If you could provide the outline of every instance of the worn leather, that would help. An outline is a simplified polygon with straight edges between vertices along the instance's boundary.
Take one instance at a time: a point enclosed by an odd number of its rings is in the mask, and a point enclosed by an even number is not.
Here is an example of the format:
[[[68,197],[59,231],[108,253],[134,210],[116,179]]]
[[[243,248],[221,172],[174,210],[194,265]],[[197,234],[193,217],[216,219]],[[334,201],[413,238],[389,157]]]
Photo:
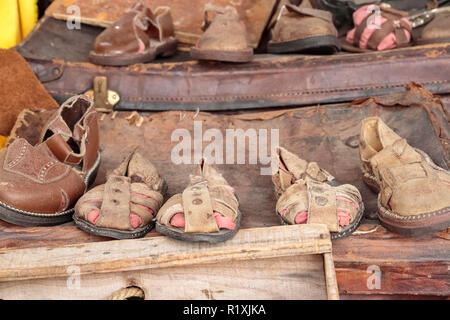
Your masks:
[[[379,117],[371,117],[363,120],[361,127],[360,142],[360,157],[364,174],[372,178],[380,188],[380,202],[384,207],[401,216],[417,215],[437,211],[450,206],[450,173],[432,163],[424,153],[412,147],[392,130]]]
[[[275,187],[275,192],[278,199],[276,206],[276,211],[287,224],[296,224],[295,219],[298,213],[303,212],[307,212],[307,219],[306,223],[317,223],[326,224],[328,228],[331,232],[340,232],[338,213],[345,210],[350,216],[350,224],[358,216],[359,209],[362,204],[362,198],[357,188],[348,184],[333,186],[337,184],[333,177],[329,173],[322,169],[314,162],[309,163],[283,148],[279,148],[278,153],[278,162],[279,166],[278,171],[271,177]]]
[[[309,0],[304,0],[298,5],[293,5],[287,0],[282,0],[277,11],[269,25],[272,28],[271,33],[271,42],[284,42],[320,36],[337,36],[338,34],[332,20],[332,15],[330,12],[313,8]]]
[[[215,212],[219,213],[235,222],[239,213],[238,208],[238,201],[231,188],[225,178],[212,167],[204,162],[196,167],[195,171],[190,177],[190,184],[181,194],[177,194],[170,198],[161,208],[158,213],[156,218],[159,223],[170,226],[170,221],[175,214],[184,212],[186,222],[184,231],[187,233],[213,233],[219,231],[214,215]]]
[[[0,155],[0,201],[16,209],[34,213],[59,213],[71,208],[79,197],[85,192],[86,186],[84,179],[88,171],[92,169],[98,154],[98,131],[95,111],[92,101],[82,96],[75,96],[64,102],[44,128],[40,141],[36,146],[32,146],[24,139],[17,139]]]
[[[203,26],[204,32],[197,42],[196,47],[203,50],[232,51],[239,51],[249,49],[248,37],[245,25],[241,20],[235,8],[230,6],[224,8],[206,5],[205,9]]]
[[[129,231],[149,224],[163,203],[166,186],[164,180],[159,174],[155,167],[139,150],[135,150],[126,157],[117,168],[108,173],[106,183],[98,186],[89,191],[79,199],[75,207],[75,216],[80,219],[91,222],[88,219],[89,213],[93,210],[100,210],[100,214],[95,224],[98,227],[127,231]],[[140,225],[133,227],[130,222],[130,214],[137,214],[141,220]]]
[[[174,38],[174,28],[170,8],[166,7],[159,7],[153,12],[142,3],[137,3],[134,7],[124,14],[123,17],[110,26],[97,36],[94,47],[94,52],[100,55],[120,56],[132,53],[141,53],[163,43],[170,38]]]
[[[72,166],[76,166],[83,174],[91,170],[97,159],[99,146],[99,132],[97,120],[97,114],[93,103],[87,96],[74,96],[63,103],[54,115],[44,127],[41,134],[40,143],[45,143],[57,159],[62,162]]]
[[[416,40],[419,43],[431,43],[450,42],[450,11],[445,13],[441,13],[436,15],[428,24],[424,26],[420,34]]]

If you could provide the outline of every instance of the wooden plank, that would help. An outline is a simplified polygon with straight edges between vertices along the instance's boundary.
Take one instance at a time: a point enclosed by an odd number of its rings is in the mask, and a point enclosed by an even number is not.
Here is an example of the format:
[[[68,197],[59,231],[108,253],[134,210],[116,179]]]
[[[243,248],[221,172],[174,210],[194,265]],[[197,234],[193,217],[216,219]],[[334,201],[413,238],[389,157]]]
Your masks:
[[[153,10],[159,6],[167,6],[171,8],[177,38],[183,43],[194,44],[198,38],[203,33],[201,27],[203,20],[203,9],[206,3],[210,3],[219,6],[233,5],[237,10],[245,25],[246,25],[251,45],[256,48],[275,5],[276,0],[242,0],[238,1],[220,0],[196,0],[194,7],[190,1],[180,0],[145,0],[144,3]],[[59,19],[67,20],[72,12],[70,6],[78,6],[81,15],[80,20],[82,23],[99,26],[106,27],[110,25],[122,16],[124,12],[130,8],[135,4],[136,0],[68,0],[55,0],[46,11],[46,15]]]
[[[348,238],[333,242],[333,253],[338,283],[341,295],[372,295],[376,297],[382,295],[393,295],[450,297],[450,241],[442,238],[435,234],[431,234],[419,237],[411,238],[404,237],[390,232],[381,226],[374,224],[361,226],[355,234]]]
[[[65,277],[70,266],[77,266],[80,270],[80,274],[103,273],[157,268],[236,260],[242,260],[324,253],[331,252],[331,243],[328,229],[323,225],[298,225],[296,226],[280,226],[268,228],[258,228],[241,230],[234,238],[226,242],[214,245],[206,243],[191,243],[179,241],[166,237],[156,237],[132,240],[121,240],[71,245],[54,248],[44,247],[40,248],[0,251],[0,282],[31,279]]]
[[[83,275],[77,281],[72,273],[66,273],[66,277],[6,282],[0,282],[0,299],[105,299],[111,294],[116,291],[129,286],[139,286],[145,293],[145,299],[184,299],[188,300],[201,299],[215,300],[220,299],[246,300],[250,298],[259,300],[272,299],[327,299],[327,287],[325,281],[323,259],[320,255],[306,255],[302,256],[281,257],[255,260],[233,261],[221,263],[133,271]]]

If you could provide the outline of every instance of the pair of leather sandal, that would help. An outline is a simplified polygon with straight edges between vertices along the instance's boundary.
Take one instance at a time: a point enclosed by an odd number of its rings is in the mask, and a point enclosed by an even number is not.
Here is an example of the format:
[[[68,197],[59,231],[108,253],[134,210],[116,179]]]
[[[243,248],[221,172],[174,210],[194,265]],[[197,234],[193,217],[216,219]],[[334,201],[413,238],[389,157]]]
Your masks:
[[[293,4],[286,0],[282,0],[278,6],[278,9],[267,27],[271,30],[271,38],[266,49],[270,53],[320,53],[330,54],[340,50],[340,45],[337,37],[338,33],[333,23],[331,13],[326,11],[313,8],[309,0],[302,0],[297,4]],[[233,62],[248,62],[252,60],[253,50],[248,43],[246,29],[234,7],[219,8],[208,4],[205,8],[205,16],[203,26],[204,33],[195,46],[191,50],[191,55],[194,59]]]
[[[138,238],[144,236],[156,225],[156,231],[175,239],[194,242],[199,241],[215,243],[224,241],[234,236],[239,229],[241,218],[241,214],[238,209],[238,202],[233,189],[222,176],[213,168],[203,162],[197,166],[196,170],[190,177],[190,185],[180,194],[174,195],[163,204],[167,189],[167,185],[154,166],[143,154],[140,150],[135,150],[114,170],[108,174],[106,184],[95,187],[80,198],[75,207],[74,221],[79,228],[92,234],[120,239]]]
[[[362,120],[359,147],[362,173],[364,182],[378,194],[378,216],[381,224],[391,231],[410,236],[420,235],[425,233],[444,230],[450,227],[450,172],[436,165],[426,153],[409,145],[378,117],[372,117]],[[272,177],[277,198],[276,211],[283,223],[290,224],[317,223],[326,224],[331,234],[331,239],[337,239],[351,234],[358,226],[363,216],[364,206],[359,191],[352,185],[338,183],[333,176],[321,168],[314,162],[308,162],[282,148],[278,148],[278,170]]]

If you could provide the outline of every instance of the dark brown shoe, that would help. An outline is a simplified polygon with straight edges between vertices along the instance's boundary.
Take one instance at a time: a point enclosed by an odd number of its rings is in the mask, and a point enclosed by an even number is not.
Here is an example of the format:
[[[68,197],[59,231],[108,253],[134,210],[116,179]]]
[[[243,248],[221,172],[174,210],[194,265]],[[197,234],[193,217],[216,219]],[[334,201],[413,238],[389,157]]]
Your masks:
[[[338,34],[332,20],[332,16],[330,12],[313,8],[309,0],[302,0],[299,5],[293,5],[287,0],[281,0],[278,11],[274,16],[269,25],[271,28],[271,40],[269,41],[267,49],[269,53],[284,53],[297,52],[320,53],[333,53],[340,50],[340,46],[337,37]]]
[[[54,225],[70,221],[75,203],[85,192],[87,188],[95,178],[100,163],[99,148],[99,134],[95,109],[91,100],[84,96],[74,96],[66,101],[58,110],[45,126],[38,144],[33,146],[22,138],[17,139],[7,148],[0,150],[0,219],[15,224],[27,226],[41,226]]]
[[[231,62],[248,62],[252,60],[253,56],[253,49],[249,46],[247,33],[245,25],[241,20],[235,8],[230,6],[224,8],[209,5],[205,6],[203,27],[204,33],[198,41],[195,47],[191,49],[191,57],[198,60],[209,60]]]
[[[177,47],[177,41],[174,34],[174,28],[170,8],[166,7],[157,7],[154,13],[142,3],[138,3],[132,8],[125,15],[97,36],[95,43],[94,51],[90,52],[89,57],[90,61],[96,64],[105,65],[118,66],[129,65],[139,63],[145,63],[153,60],[158,56],[169,56],[175,54]]]

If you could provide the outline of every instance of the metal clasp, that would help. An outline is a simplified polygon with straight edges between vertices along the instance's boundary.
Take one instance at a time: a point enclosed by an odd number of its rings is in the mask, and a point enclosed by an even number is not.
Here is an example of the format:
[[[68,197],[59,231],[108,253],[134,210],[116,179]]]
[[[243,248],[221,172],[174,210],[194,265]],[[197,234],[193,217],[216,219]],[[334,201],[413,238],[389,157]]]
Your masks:
[[[119,102],[120,98],[118,93],[107,88],[107,78],[103,76],[95,76],[93,82],[93,90],[89,90],[83,94],[93,99],[95,107],[98,112],[103,112],[108,113],[112,112],[115,105]]]

